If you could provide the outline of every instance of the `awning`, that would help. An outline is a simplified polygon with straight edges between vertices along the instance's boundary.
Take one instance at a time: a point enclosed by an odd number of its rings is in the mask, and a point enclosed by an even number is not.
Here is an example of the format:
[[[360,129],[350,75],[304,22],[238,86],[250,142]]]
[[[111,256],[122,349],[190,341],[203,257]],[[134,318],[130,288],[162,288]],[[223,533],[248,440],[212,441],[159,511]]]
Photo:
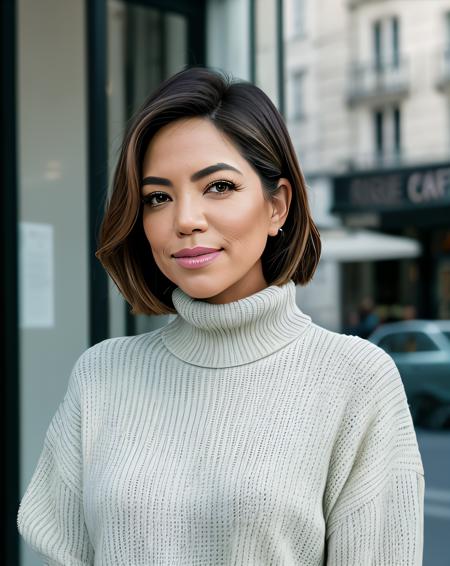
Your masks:
[[[347,262],[370,261],[408,258],[412,258],[420,256],[422,252],[421,244],[417,241],[413,239],[401,236],[394,236],[378,232],[368,230],[332,229],[325,229],[320,231],[322,244],[322,259],[330,261]]]

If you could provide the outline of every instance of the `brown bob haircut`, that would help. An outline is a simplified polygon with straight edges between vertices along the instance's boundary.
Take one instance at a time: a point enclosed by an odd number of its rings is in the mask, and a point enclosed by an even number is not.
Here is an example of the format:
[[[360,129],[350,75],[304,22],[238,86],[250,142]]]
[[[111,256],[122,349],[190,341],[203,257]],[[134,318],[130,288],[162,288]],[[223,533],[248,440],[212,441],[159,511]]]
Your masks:
[[[259,176],[265,198],[270,199],[277,191],[277,183],[281,176],[286,178],[292,183],[292,199],[282,233],[275,237],[269,236],[261,258],[264,277],[269,285],[283,285],[291,279],[297,284],[305,285],[311,280],[319,261],[321,250],[320,235],[311,215],[305,182],[288,132],[282,117],[267,95],[259,88],[250,82],[233,79],[224,72],[201,66],[189,66],[178,72],[159,85],[130,120],[125,133],[114,175],[112,189],[100,228],[97,257],[131,307],[131,314],[164,314],[175,313],[171,295],[176,286],[157,267],[143,229],[141,193],[142,165],[145,152],[151,139],[159,129],[176,120],[191,117],[203,117],[208,119],[233,142],[237,149]]]

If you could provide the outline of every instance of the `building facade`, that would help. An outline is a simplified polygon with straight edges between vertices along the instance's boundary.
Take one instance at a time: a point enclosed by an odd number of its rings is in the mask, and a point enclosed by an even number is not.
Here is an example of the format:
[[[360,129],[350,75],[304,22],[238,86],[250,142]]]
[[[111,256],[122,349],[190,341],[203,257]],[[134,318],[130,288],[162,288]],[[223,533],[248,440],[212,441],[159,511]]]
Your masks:
[[[446,0],[427,1],[381,0],[298,1],[291,0],[286,11],[285,42],[288,101],[287,119],[311,190],[311,197],[324,242],[324,260],[320,266],[328,275],[318,278],[320,286],[329,288],[329,303],[314,305],[314,297],[323,297],[314,288],[314,283],[305,290],[304,296],[309,308],[322,309],[321,320],[330,327],[345,328],[363,299],[372,298],[384,320],[397,320],[413,312],[420,318],[449,318],[450,308],[450,186],[449,179],[450,121],[449,88],[450,2]],[[362,230],[371,237],[379,251],[372,253],[368,245],[366,257],[361,255],[358,243]],[[341,250],[336,248],[336,237],[342,240]],[[339,313],[334,305],[342,306]]]

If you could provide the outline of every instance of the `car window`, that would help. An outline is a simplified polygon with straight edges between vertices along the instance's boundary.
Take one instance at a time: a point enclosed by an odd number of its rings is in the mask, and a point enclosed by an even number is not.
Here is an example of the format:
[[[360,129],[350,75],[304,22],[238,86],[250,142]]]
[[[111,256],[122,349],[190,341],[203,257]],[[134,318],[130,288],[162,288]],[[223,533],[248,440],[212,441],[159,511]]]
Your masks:
[[[406,332],[402,333],[394,333],[386,336],[379,341],[379,346],[389,353],[405,353],[418,352],[435,351],[439,349],[434,342],[423,332]]]
[[[398,352],[400,347],[401,339],[402,335],[398,334],[389,334],[381,339],[378,345],[382,348],[387,352]]]

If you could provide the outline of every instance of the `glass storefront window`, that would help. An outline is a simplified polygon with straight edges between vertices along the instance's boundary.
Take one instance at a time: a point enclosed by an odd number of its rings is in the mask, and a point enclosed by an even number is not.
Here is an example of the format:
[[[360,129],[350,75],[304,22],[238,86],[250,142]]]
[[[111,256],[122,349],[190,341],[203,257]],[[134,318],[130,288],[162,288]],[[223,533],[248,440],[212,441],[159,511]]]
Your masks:
[[[147,97],[163,80],[184,67],[188,61],[188,21],[185,15],[178,13],[119,0],[108,0],[108,74],[109,182],[110,186],[126,122]],[[131,333],[143,333],[166,323],[171,315],[154,317],[127,314],[130,309],[118,292],[114,284],[110,280],[110,334],[118,336]]]
[[[88,347],[89,329],[87,170],[86,142],[87,136],[86,114],[85,29],[85,3],[68,0],[48,1],[18,0],[17,5],[17,176],[19,236],[19,320],[20,444],[21,494],[27,485],[40,453],[48,424],[66,390],[70,372],[77,357]],[[22,565],[38,564],[35,553],[21,541]]]

